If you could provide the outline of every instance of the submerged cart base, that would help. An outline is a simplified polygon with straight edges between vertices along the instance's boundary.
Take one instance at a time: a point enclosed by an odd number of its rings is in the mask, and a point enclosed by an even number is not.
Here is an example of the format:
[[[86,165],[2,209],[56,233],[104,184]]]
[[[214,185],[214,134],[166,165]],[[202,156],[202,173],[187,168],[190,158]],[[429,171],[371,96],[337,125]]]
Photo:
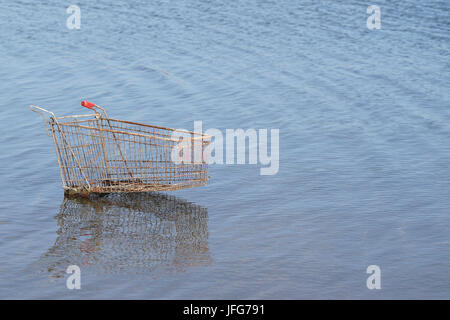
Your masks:
[[[51,115],[49,120],[45,119],[48,126],[47,132],[53,139],[59,165],[63,187],[66,194],[87,196],[91,193],[99,193],[169,191],[206,185],[208,178],[207,160],[204,156],[204,149],[210,142],[210,137],[204,134],[149,125],[109,118],[104,109],[90,102],[83,101],[81,105],[93,110],[96,114],[57,117],[51,112],[39,107],[31,106],[31,110],[42,113],[45,118],[45,112]],[[99,113],[96,109],[100,109],[104,114]]]
[[[119,187],[96,187],[89,189],[82,187],[65,188],[64,191],[65,195],[74,196],[78,195],[83,197],[88,196],[92,193],[99,194],[105,194],[123,192],[131,193],[136,192],[143,192],[166,191],[171,191],[207,185],[205,183],[187,186],[185,185],[175,185],[177,184],[169,185],[146,184],[140,183],[126,183],[128,184],[123,184]]]

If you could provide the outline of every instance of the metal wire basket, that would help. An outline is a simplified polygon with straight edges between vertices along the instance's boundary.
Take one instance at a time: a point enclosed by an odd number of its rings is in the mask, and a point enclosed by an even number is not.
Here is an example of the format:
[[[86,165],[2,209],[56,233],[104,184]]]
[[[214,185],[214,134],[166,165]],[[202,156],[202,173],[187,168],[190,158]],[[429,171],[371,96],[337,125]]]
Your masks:
[[[88,101],[83,101],[81,105],[94,111],[93,114],[56,117],[52,112],[36,106],[30,106],[31,110],[42,114],[46,123],[47,134],[53,138],[63,186],[66,193],[86,195],[92,193],[168,191],[205,185],[208,179],[208,172],[207,161],[203,151],[210,142],[211,137],[201,133],[179,130],[109,118],[104,109]],[[46,113],[50,116],[47,121]]]

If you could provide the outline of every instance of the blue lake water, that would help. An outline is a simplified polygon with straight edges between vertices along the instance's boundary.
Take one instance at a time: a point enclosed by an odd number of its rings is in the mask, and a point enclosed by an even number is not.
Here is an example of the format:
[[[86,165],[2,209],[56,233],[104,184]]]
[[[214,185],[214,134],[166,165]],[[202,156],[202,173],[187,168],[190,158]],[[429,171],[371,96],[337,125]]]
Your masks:
[[[450,5],[448,1],[376,1],[381,9],[381,30],[369,30],[366,25],[368,3],[363,1],[133,1],[76,1],[81,10],[81,29],[69,30],[66,25],[68,1],[6,1],[0,5],[0,189],[0,298],[86,298],[191,299],[404,298],[450,298]],[[280,129],[280,165],[278,175],[260,176],[259,165],[210,165],[210,183],[205,187],[160,194],[110,196],[96,200],[64,199],[53,143],[45,133],[42,118],[28,110],[33,103],[61,115],[84,113],[78,103],[85,98],[105,107],[113,118],[193,130],[193,121],[202,120],[204,128]],[[67,290],[65,269],[72,264],[80,265],[82,290]],[[382,290],[369,290],[366,286],[368,265],[380,266]]]

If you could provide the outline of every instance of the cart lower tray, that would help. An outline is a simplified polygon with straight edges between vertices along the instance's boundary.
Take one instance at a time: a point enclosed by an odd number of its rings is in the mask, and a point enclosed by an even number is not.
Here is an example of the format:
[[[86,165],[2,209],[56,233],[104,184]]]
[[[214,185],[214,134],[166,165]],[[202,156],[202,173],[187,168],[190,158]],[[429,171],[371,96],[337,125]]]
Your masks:
[[[65,188],[65,193],[69,195],[87,195],[91,193],[101,193],[105,194],[112,193],[124,192],[128,193],[137,192],[143,192],[166,191],[172,191],[189,188],[204,186],[206,183],[199,181],[198,184],[191,184],[187,186],[184,184],[157,184],[151,183],[147,184],[141,183],[125,183],[121,184],[102,187],[94,187],[90,189],[83,187],[71,187]]]

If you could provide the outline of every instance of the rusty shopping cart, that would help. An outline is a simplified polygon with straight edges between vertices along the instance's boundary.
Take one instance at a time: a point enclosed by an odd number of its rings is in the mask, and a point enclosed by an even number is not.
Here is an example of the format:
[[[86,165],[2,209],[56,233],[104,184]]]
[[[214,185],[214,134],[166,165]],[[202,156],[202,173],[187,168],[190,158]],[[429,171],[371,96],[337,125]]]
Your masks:
[[[52,112],[36,106],[30,106],[31,110],[42,114],[46,124],[47,134],[53,138],[63,186],[66,193],[85,195],[93,193],[168,191],[205,185],[208,178],[208,168],[204,150],[209,143],[211,137],[205,134],[150,125],[109,118],[105,110],[93,103],[84,100],[81,105],[94,111],[90,114],[56,117]],[[48,120],[46,114],[50,116]]]

